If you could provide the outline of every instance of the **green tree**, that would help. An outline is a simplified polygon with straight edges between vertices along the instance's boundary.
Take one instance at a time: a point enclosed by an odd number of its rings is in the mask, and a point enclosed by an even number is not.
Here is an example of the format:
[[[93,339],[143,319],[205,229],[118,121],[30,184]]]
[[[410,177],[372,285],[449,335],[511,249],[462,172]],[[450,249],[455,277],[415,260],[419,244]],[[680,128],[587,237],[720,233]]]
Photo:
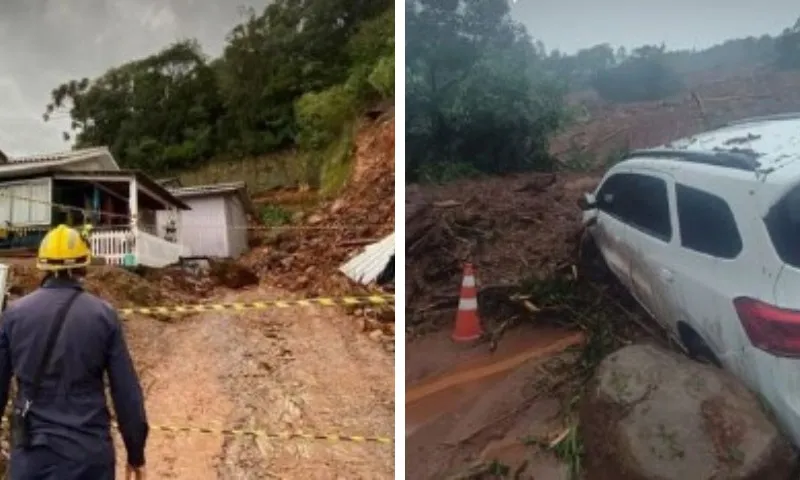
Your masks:
[[[186,169],[217,155],[255,155],[293,146],[322,150],[366,105],[394,96],[394,6],[391,0],[276,0],[259,12],[252,9],[242,23],[232,29],[221,57],[211,60],[206,58],[195,41],[180,41],[148,57],[115,67],[97,78],[68,81],[54,89],[44,119],[59,111],[66,111],[72,119],[72,131],[78,147],[108,145],[123,165],[158,172]]]
[[[508,3],[504,0],[414,0],[406,3],[406,160],[408,180],[413,181],[425,176],[437,176],[436,172],[475,171],[498,173],[551,168],[552,163],[547,151],[547,137],[563,122],[562,90],[543,75],[544,48],[534,45],[524,28],[510,18]]]
[[[126,166],[156,170],[187,167],[196,159],[210,156],[214,150],[214,124],[222,113],[222,100],[219,95],[215,77],[197,43],[183,40],[152,56],[114,68],[95,80],[85,79],[64,83],[51,92],[51,102],[46,108],[45,119],[58,110],[67,108],[72,120],[72,128],[76,133],[76,146],[109,145]]]
[[[280,0],[269,5],[261,15],[252,14],[247,20],[232,31],[222,60],[226,77],[222,84],[228,112],[224,120],[223,129],[232,143],[227,147],[249,153],[260,153],[293,143],[297,132],[294,113],[294,102],[307,92],[318,92],[344,82],[350,73],[350,62],[347,46],[362,24],[380,15],[393,6],[389,0],[320,0],[305,2],[294,0]]]

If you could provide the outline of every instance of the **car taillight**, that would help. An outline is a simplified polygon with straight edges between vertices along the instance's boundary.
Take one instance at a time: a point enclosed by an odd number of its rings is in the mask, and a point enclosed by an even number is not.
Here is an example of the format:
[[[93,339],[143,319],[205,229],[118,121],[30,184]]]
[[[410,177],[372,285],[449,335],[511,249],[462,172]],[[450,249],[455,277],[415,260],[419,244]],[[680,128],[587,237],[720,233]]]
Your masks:
[[[777,356],[790,357],[800,357],[800,311],[780,308],[748,297],[740,297],[733,300],[734,305],[741,322],[753,346]]]

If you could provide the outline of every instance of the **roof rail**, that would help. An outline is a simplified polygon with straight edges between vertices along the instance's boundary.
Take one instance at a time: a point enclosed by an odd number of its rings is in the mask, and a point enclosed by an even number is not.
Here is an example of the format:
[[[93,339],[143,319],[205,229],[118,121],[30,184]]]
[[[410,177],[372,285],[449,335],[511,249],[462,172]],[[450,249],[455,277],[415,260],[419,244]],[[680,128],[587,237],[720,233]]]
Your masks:
[[[729,122],[723,126],[733,126],[764,121],[779,120],[785,120],[800,119],[800,112],[790,112],[788,113],[784,113],[760,116],[746,118]]]
[[[760,165],[755,159],[747,155],[741,153],[725,152],[702,152],[683,150],[654,149],[650,150],[638,150],[631,152],[622,159],[625,160],[637,158],[665,159],[730,168],[747,171],[755,171]]]

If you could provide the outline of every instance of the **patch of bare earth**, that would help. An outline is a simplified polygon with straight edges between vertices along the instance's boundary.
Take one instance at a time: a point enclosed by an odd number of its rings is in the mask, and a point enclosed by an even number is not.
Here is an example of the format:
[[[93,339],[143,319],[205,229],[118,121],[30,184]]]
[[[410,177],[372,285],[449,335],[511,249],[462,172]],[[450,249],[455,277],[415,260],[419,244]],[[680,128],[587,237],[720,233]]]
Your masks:
[[[150,424],[161,425],[256,429],[273,432],[340,433],[345,435],[392,436],[394,423],[393,358],[379,344],[360,334],[353,320],[335,308],[301,307],[259,311],[211,312],[170,324],[140,317],[127,321],[127,334],[145,390]],[[384,479],[394,477],[393,445],[385,444],[271,439],[240,436],[230,437],[200,433],[172,433],[153,430],[148,443],[147,458],[150,478],[181,479],[344,478]],[[285,292],[265,287],[227,296],[216,301],[229,302],[287,298]],[[120,474],[124,465],[124,451],[117,441]]]
[[[742,462],[740,447],[745,427],[744,422],[727,412],[724,398],[719,396],[706,400],[701,405],[701,413],[706,430],[713,443],[718,458],[722,464],[738,464]]]

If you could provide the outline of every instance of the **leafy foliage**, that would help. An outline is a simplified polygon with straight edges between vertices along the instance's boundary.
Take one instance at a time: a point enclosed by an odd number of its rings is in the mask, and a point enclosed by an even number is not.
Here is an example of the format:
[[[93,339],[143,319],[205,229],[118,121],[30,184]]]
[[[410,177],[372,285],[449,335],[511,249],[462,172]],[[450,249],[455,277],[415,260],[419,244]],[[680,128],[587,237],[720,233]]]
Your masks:
[[[257,155],[293,146],[319,150],[334,140],[344,124],[368,104],[393,95],[394,40],[394,5],[390,0],[276,0],[259,13],[250,10],[248,17],[231,31],[221,58],[207,59],[195,40],[180,41],[149,57],[113,68],[97,78],[68,81],[53,90],[44,120],[65,109],[72,119],[72,131],[64,135],[75,137],[77,147],[108,145],[124,166],[158,172],[173,171],[194,167],[216,155]]]
[[[406,3],[406,162],[409,182],[421,179],[443,179],[436,172],[446,172],[445,177],[457,173],[471,174],[475,172],[498,173],[552,168],[552,163],[547,151],[547,137],[563,122],[562,88],[542,75],[542,58],[523,27],[511,19],[507,0],[413,0]]]
[[[270,226],[280,226],[289,224],[292,220],[292,216],[291,212],[280,206],[275,204],[264,204],[260,210],[260,218],[265,225]]]

